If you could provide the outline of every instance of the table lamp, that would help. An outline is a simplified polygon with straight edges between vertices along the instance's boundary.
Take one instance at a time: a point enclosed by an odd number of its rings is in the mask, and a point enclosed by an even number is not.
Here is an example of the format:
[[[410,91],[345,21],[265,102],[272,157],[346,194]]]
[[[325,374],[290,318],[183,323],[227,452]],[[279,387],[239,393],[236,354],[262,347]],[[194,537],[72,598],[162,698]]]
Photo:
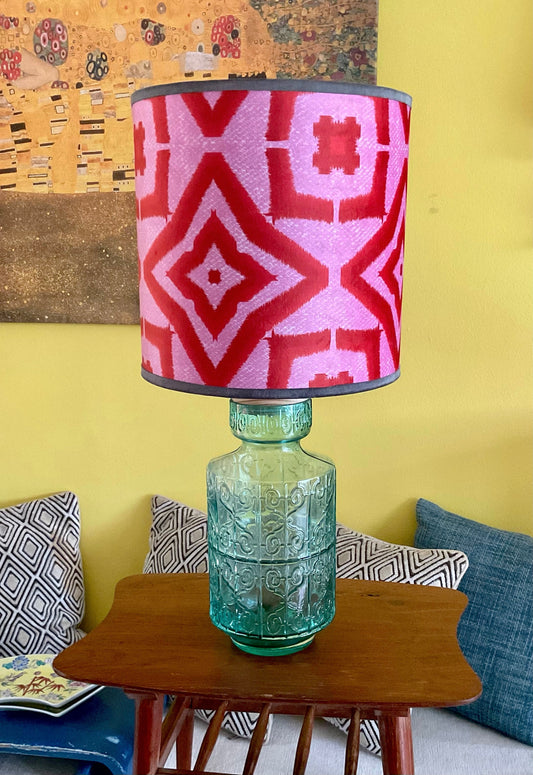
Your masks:
[[[288,654],[302,649],[333,619],[335,608],[335,467],[328,458],[304,452],[299,441],[310,432],[312,398],[365,391],[389,384],[399,376],[400,325],[410,97],[395,90],[359,84],[302,80],[232,79],[225,81],[187,82],[143,88],[132,95],[134,131],[143,377],[159,387],[230,398],[230,427],[242,446],[207,465],[208,541],[211,620],[243,651],[270,656]]]

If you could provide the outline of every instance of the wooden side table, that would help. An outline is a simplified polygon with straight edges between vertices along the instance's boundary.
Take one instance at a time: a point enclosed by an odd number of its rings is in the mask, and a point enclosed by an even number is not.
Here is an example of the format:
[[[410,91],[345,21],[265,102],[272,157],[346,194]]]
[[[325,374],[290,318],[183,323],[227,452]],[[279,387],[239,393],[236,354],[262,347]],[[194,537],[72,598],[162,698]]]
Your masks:
[[[112,608],[105,620],[82,640],[62,652],[54,661],[54,670],[69,678],[123,688],[137,702],[133,775],[190,772],[193,710],[198,707],[216,710],[200,749],[194,772],[204,772],[226,711],[241,710],[261,713],[242,773],[252,775],[258,758],[270,712],[304,715],[302,729],[297,747],[294,773],[304,774],[315,716],[334,716],[352,719],[347,740],[345,773],[356,773],[360,718],[377,719],[380,728],[384,775],[413,775],[414,769],[410,719],[411,707],[460,705],[473,701],[481,693],[481,683],[464,658],[456,641],[456,627],[467,600],[462,593],[445,589],[394,583],[337,580],[336,617],[305,651],[283,657],[260,657],[242,653],[211,623],[208,614],[208,578],[206,574],[149,574],[129,577],[118,583]],[[176,741],[178,770],[162,768]],[[176,699],[163,720],[164,695],[173,695]]]

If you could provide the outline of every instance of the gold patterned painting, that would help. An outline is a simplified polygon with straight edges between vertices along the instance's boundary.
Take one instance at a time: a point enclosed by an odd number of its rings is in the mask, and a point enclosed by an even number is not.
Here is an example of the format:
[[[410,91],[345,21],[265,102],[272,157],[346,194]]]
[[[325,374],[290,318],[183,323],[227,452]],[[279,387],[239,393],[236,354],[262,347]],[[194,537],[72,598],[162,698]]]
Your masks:
[[[134,0],[0,0],[0,269],[0,321],[137,323],[137,290],[132,131],[130,97],[137,88],[166,82],[234,78],[308,78],[375,83],[377,40],[377,0],[169,0],[165,2]]]

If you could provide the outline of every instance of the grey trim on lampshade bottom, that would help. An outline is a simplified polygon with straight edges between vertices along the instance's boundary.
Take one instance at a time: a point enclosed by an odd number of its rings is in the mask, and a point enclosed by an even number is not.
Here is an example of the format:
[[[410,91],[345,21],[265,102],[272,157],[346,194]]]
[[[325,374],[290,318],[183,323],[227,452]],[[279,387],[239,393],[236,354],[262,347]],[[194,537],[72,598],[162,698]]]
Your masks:
[[[343,395],[368,391],[388,385],[398,379],[400,375],[400,369],[391,374],[381,378],[364,382],[343,384],[320,388],[270,389],[248,389],[214,386],[193,383],[170,379],[151,373],[143,367],[141,371],[142,378],[157,386],[181,392],[241,399],[247,398],[252,399],[275,399],[316,398],[330,396]]]
[[[225,80],[181,82],[164,84],[145,87],[135,91],[131,97],[131,105],[144,99],[175,94],[198,92],[237,91],[277,91],[331,93],[368,96],[396,100],[411,106],[412,100],[411,96],[399,90],[362,83],[352,82],[306,80],[237,78]]]

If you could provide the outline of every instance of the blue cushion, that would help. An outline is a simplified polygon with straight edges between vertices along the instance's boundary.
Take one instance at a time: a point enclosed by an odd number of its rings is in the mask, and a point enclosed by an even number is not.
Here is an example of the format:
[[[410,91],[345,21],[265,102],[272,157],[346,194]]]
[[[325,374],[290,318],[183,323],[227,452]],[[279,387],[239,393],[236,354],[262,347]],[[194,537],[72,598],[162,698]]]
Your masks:
[[[480,698],[472,704],[453,709],[458,713],[533,746],[533,540],[530,536],[493,528],[446,511],[433,503],[420,499],[416,509],[418,526],[415,538],[415,546],[423,548],[444,547],[464,551],[469,559],[469,567],[458,587],[470,600],[458,626],[458,640],[467,659],[482,680],[483,692]]]

